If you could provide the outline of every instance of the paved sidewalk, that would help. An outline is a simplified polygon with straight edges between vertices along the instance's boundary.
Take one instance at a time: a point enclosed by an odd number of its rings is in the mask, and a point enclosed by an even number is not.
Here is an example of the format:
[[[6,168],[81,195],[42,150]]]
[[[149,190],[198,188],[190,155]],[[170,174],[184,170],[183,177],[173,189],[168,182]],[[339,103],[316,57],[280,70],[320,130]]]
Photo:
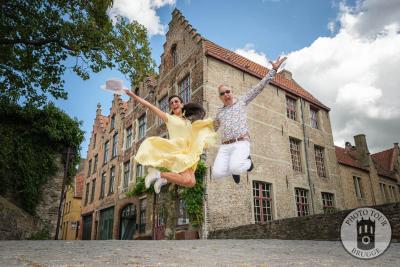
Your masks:
[[[313,267],[320,266],[400,266],[400,243],[393,243],[384,254],[373,260],[362,260],[354,258],[345,251],[340,242],[322,241],[276,240],[199,240],[177,241],[132,241],[111,240],[107,241],[0,241],[0,266],[32,266],[36,267],[43,266],[123,266],[309,266]]]

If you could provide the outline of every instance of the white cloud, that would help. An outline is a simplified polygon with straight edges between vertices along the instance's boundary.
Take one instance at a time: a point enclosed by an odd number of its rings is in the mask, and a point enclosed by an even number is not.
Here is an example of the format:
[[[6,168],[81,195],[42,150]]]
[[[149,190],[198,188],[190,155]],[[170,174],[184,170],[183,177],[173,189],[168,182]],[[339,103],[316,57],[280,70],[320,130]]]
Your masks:
[[[371,152],[391,147],[393,142],[400,142],[400,76],[398,72],[400,64],[400,35],[399,31],[400,19],[400,6],[396,0],[381,1],[375,0],[367,0],[365,1],[358,1],[355,7],[346,6],[342,1],[340,5],[340,11],[338,16],[336,34],[335,33],[336,23],[328,26],[334,36],[328,37],[319,37],[310,46],[289,53],[286,68],[291,71],[295,80],[323,103],[331,108],[330,116],[335,144],[344,147],[344,141],[353,141],[353,136],[360,133],[366,134]],[[268,62],[265,54],[257,52],[252,46],[235,50],[242,55],[257,62]]]
[[[335,31],[335,27],[336,29],[335,24],[335,22],[334,21],[330,21],[327,26],[329,31],[330,31],[330,32],[332,35]]]
[[[119,15],[127,18],[131,21],[135,20],[146,27],[150,35],[164,34],[166,26],[161,24],[160,17],[156,14],[156,10],[162,7],[167,5],[172,6],[175,4],[175,0],[115,0],[112,8],[110,9],[109,14],[112,17]]]
[[[367,0],[363,1],[358,1],[355,7],[348,7],[343,1],[340,5],[341,12],[339,18],[338,18],[344,29],[353,35],[357,35],[359,37],[370,38],[374,38],[380,35],[385,34],[389,31],[399,32],[400,28],[400,7],[399,0]]]
[[[392,14],[398,14],[399,8],[394,6],[394,1],[374,1],[376,0],[359,1],[356,7],[349,7],[342,3],[338,19],[340,27],[336,35],[332,37],[321,37],[316,40],[308,47],[289,53],[288,57],[287,68],[291,70],[295,79],[304,87],[325,104],[331,107],[330,117],[333,128],[334,141],[337,145],[344,146],[343,140],[353,142],[353,136],[360,133],[366,133],[371,151],[390,147],[393,142],[398,142],[400,137],[400,90],[399,92],[400,77],[397,73],[400,65],[400,35],[397,27],[400,17]]]
[[[253,44],[249,43],[247,43],[244,48],[240,48],[235,50],[235,54],[236,53],[245,57],[263,66],[266,66],[266,68],[269,64],[269,62],[266,56],[263,52],[259,52],[255,51],[254,46]]]

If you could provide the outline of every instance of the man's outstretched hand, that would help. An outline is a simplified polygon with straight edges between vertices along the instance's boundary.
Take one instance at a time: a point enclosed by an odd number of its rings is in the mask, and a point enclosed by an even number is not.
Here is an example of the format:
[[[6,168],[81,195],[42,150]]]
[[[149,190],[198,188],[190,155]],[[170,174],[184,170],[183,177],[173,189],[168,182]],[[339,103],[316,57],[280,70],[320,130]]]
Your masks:
[[[270,62],[271,64],[273,69],[276,71],[278,71],[278,70],[281,65],[287,58],[288,57],[284,57],[280,58],[280,56],[276,61],[272,62],[271,60]]]

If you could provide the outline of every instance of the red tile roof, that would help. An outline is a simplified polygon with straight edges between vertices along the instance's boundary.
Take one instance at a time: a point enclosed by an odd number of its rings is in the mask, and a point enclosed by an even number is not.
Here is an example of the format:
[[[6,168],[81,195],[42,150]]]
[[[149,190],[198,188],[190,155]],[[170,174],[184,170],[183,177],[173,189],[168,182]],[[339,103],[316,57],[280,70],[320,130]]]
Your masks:
[[[206,55],[213,57],[226,63],[242,70],[256,77],[261,79],[266,75],[269,70],[267,68],[260,65],[240,55],[222,47],[204,38],[203,39],[203,44],[205,51]],[[281,74],[277,74],[275,78],[271,83],[293,94],[303,98],[317,106],[328,111],[331,109],[324,105],[318,100],[294,81],[286,78]]]
[[[357,168],[367,171],[369,171],[369,169],[365,167],[363,167],[359,161],[353,156],[351,151],[346,151],[345,148],[335,146],[335,150],[337,159],[338,162],[342,164]]]
[[[373,161],[378,171],[378,174],[384,176],[396,179],[395,173],[394,170],[394,161],[395,161],[397,157],[395,148],[391,148],[371,155]]]

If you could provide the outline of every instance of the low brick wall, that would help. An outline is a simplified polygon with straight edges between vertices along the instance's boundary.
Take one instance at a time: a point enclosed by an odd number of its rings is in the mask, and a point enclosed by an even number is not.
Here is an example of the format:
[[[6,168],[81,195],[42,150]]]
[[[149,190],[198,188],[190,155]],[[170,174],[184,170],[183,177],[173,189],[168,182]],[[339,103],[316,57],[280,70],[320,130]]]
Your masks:
[[[330,214],[320,214],[303,217],[297,217],[277,220],[264,224],[257,224],[245,225],[233,228],[214,231],[209,234],[208,239],[273,239],[304,240],[331,240],[333,241],[340,240],[340,231],[343,220],[353,209],[345,210]],[[392,242],[400,242],[400,202],[370,207],[381,211],[387,217],[391,224],[392,230]]]

